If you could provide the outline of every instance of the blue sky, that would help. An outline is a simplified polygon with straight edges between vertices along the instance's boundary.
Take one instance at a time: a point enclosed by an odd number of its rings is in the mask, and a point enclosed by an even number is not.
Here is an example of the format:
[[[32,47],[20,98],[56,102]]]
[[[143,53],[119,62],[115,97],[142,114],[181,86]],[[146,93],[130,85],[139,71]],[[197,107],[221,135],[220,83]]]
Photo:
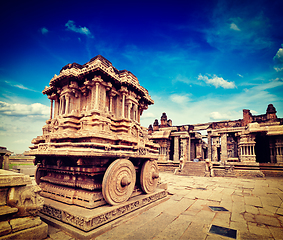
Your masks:
[[[1,31],[0,46],[1,53],[0,64],[0,146],[4,146],[18,154],[28,149],[33,138],[42,134],[42,127],[49,116],[50,101],[41,92],[51,79],[66,64],[76,62],[83,65],[93,57],[100,54],[112,62],[113,66],[120,70],[127,69],[137,76],[141,85],[148,89],[155,103],[144,112],[141,121],[142,125],[147,127],[164,112],[172,119],[174,125],[190,124],[242,118],[242,109],[250,109],[253,114],[264,114],[268,104],[273,103],[277,110],[277,116],[283,118],[283,0],[231,1],[146,1],[71,1],[1,1],[0,8]]]

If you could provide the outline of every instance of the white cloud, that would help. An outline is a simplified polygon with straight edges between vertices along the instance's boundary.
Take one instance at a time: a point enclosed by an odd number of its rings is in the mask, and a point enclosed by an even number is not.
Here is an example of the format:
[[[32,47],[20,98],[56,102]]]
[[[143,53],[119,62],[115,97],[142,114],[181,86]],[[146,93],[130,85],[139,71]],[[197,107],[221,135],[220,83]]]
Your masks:
[[[281,67],[274,67],[275,71],[279,72],[282,71],[283,71],[283,66]]]
[[[50,31],[46,28],[44,27],[40,29],[40,30],[43,35],[48,33]]]
[[[35,103],[30,105],[17,103],[12,104],[1,101],[0,102],[0,112],[2,115],[15,116],[32,116],[36,115],[37,116],[41,116],[45,118],[47,118],[50,112],[50,107],[47,106],[39,103]]]
[[[283,45],[282,43],[282,48],[279,48],[279,49],[273,59],[274,60],[276,65],[275,64],[274,69],[278,72],[283,71]]]
[[[190,100],[189,98],[189,94],[183,95],[175,94],[173,94],[170,96],[170,100],[173,102],[180,104],[185,104]]]
[[[281,63],[283,63],[283,45],[281,49],[280,47],[279,49],[274,57],[274,59]]]
[[[90,31],[87,27],[83,27],[79,26],[79,27],[76,26],[74,21],[70,20],[64,25],[68,28],[66,29],[72,31],[82,34],[83,34],[89,37],[93,38],[93,36]]]
[[[190,83],[190,81],[187,77],[183,76],[180,74],[179,74],[175,77],[177,78],[174,78],[172,82],[174,83],[177,82],[182,82],[188,84]]]
[[[13,87],[19,88],[23,90],[26,90],[36,92],[40,92],[29,88],[28,88],[21,84],[16,82],[13,82],[5,80],[5,83]]]
[[[220,120],[224,119],[228,120],[231,116],[230,114],[224,113],[220,113],[216,111],[215,112],[211,112],[209,115],[210,118],[214,120]]]
[[[198,80],[202,80],[208,84],[210,84],[216,87],[216,88],[221,87],[225,89],[231,89],[236,88],[236,86],[234,82],[230,82],[226,80],[225,80],[221,77],[217,77],[215,74],[211,77],[213,78],[207,78],[209,77],[204,75],[199,74],[198,79]]]
[[[0,120],[1,124],[0,129],[0,146],[4,146],[8,148],[8,150],[12,151],[16,153],[21,153],[28,150],[32,139],[42,134],[42,128],[45,124],[45,122],[49,117],[50,111],[50,107],[39,103],[30,104],[16,103],[9,103],[0,101]]]
[[[213,121],[228,120],[234,120],[241,119],[243,116],[242,109],[250,109],[252,114],[256,115],[265,113],[268,104],[272,103],[277,108],[277,117],[282,117],[283,110],[282,105],[282,97],[273,91],[280,91],[283,86],[283,79],[274,79],[264,83],[249,85],[246,89],[236,93],[235,92],[228,94],[223,93],[220,95],[213,91],[207,95],[199,98],[195,98],[189,102],[181,105],[177,102],[182,102],[177,96],[184,96],[181,94],[174,94],[177,100],[178,101],[173,102],[171,97],[165,94],[152,96],[155,101],[155,104],[149,107],[143,114],[149,112],[154,113],[154,117],[150,118],[141,118],[141,126],[147,126],[153,123],[155,118],[159,120],[163,112],[166,112],[168,119],[172,119],[174,126],[178,125],[189,124],[205,123]]]
[[[241,31],[235,23],[231,23],[230,25],[230,29],[237,31]]]
[[[253,115],[257,115],[258,113],[258,112],[254,110],[250,110],[250,111]]]
[[[19,140],[15,140],[14,143],[28,143],[32,142],[28,139],[17,139]]]
[[[144,111],[141,117],[142,118],[154,118],[155,116],[156,115],[151,112],[146,111],[145,113]]]
[[[242,78],[244,77],[240,74],[236,74],[240,77]]]

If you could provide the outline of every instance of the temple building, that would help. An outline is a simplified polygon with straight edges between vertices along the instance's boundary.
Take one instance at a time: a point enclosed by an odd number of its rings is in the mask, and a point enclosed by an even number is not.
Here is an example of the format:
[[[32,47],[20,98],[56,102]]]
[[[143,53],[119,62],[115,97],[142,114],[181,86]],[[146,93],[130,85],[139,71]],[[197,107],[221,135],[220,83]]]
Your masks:
[[[283,119],[277,117],[275,107],[269,103],[265,114],[259,115],[252,115],[249,109],[243,109],[243,119],[231,121],[231,120],[179,126],[172,126],[172,121],[167,119],[166,112],[161,115],[161,125],[156,118],[154,124],[149,126],[149,130],[150,138],[155,142],[160,144],[160,151],[159,162],[174,161],[172,162],[184,161],[184,162],[205,160],[211,162],[217,162],[226,163],[230,162],[253,163],[283,163]],[[201,134],[204,130],[207,134]]]

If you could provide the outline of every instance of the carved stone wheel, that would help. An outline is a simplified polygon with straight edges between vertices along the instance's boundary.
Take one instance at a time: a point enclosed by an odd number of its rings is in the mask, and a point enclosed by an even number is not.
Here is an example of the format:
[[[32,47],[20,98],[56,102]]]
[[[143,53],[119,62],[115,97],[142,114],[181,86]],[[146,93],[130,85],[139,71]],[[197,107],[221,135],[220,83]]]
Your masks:
[[[44,176],[46,176],[46,171],[44,170],[42,170],[38,167],[40,166],[37,166],[35,174],[35,180],[38,185],[39,185],[41,181],[40,178]]]
[[[117,159],[109,165],[104,175],[102,183],[102,193],[105,201],[111,205],[116,205],[127,201],[132,194],[135,185],[136,179],[136,173],[135,168],[132,162],[126,159]]]
[[[143,164],[141,171],[140,178],[140,182],[142,190],[146,193],[150,193],[154,192],[158,183],[159,173],[158,166],[156,161],[152,161],[148,160]]]

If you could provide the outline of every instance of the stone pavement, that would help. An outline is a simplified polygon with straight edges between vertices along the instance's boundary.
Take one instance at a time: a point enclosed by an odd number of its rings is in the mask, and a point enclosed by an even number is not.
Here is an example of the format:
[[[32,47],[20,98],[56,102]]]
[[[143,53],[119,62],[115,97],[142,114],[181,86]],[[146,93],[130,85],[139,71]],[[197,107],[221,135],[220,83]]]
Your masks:
[[[215,178],[184,176],[161,172],[160,174],[162,181],[168,183],[169,200],[166,201],[130,219],[95,238],[96,240],[113,239],[188,239],[233,239],[209,232],[211,225],[215,225],[232,229],[237,230],[237,239],[283,239],[283,178],[261,178],[253,179],[214,177]],[[65,240],[74,239],[58,229],[49,226],[49,235],[48,240],[55,239]],[[220,206],[225,208],[229,211],[212,211],[208,206]]]

